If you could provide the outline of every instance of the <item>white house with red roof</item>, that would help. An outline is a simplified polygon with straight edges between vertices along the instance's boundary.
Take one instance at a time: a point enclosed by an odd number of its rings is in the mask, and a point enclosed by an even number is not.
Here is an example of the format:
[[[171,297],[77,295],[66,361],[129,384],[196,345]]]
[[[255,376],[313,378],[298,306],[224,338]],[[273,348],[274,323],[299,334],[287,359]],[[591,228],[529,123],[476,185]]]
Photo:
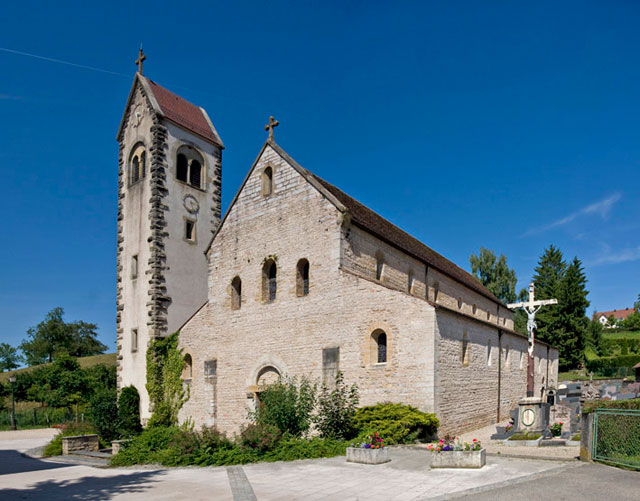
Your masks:
[[[611,324],[610,319],[612,316],[615,320],[616,324],[620,322],[628,317],[636,311],[632,308],[628,308],[624,309],[616,310],[600,312],[595,312],[593,315],[593,320],[598,320],[604,327],[611,328],[615,327],[615,324]]]

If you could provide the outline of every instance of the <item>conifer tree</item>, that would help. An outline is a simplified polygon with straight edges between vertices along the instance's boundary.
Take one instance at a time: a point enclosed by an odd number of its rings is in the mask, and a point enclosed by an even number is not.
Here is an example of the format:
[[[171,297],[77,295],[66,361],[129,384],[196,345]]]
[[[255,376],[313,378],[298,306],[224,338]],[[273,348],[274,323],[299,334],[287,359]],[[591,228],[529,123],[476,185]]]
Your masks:
[[[535,285],[535,295],[536,299],[549,299],[554,298],[559,299],[561,285],[567,266],[561,251],[552,245],[544,251],[534,271],[533,281]],[[537,329],[536,330],[536,338],[540,340],[559,347],[558,342],[560,336],[559,327],[559,310],[557,306],[551,306],[540,309],[536,316]]]
[[[559,285],[558,303],[556,307],[558,320],[553,329],[555,336],[555,345],[559,348],[560,368],[565,369],[577,367],[583,360],[589,321],[586,315],[586,311],[590,303],[587,299],[588,292],[586,288],[587,280],[580,260],[576,256],[566,270],[564,276]]]

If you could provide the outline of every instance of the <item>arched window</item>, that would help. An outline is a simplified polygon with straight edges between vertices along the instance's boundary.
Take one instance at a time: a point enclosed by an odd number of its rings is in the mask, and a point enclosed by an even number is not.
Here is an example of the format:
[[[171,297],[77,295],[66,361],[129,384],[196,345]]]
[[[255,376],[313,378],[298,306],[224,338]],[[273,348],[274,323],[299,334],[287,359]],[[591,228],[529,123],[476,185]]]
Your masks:
[[[194,186],[199,188],[201,185],[201,174],[202,168],[201,163],[194,159],[191,163],[190,168],[190,178],[189,183]]]
[[[309,291],[309,263],[307,259],[302,259],[298,261],[296,268],[296,292],[297,296],[304,296],[308,295]]]
[[[384,259],[382,254],[379,250],[375,255],[376,259],[376,280],[382,280],[383,271],[384,265]]]
[[[262,177],[262,195],[266,197],[272,195],[273,191],[273,169],[269,166],[263,170]]]
[[[182,154],[177,154],[177,169],[176,176],[179,181],[187,182],[188,170],[188,162],[186,156]]]
[[[277,267],[275,262],[273,259],[269,259],[263,264],[262,277],[262,297],[264,302],[271,302],[276,299],[277,287]]]
[[[133,148],[129,162],[129,185],[132,185],[143,179],[146,175],[146,152],[143,144],[138,144]]]
[[[371,358],[374,363],[386,363],[388,354],[387,347],[387,336],[385,332],[379,329],[373,332],[371,336],[372,342],[372,356]]]
[[[203,168],[204,162],[201,154],[193,147],[186,145],[182,145],[178,151],[176,158],[176,178],[179,180],[199,189],[204,188],[204,175]]]
[[[182,379],[186,380],[192,378],[192,371],[193,363],[192,358],[190,354],[186,354],[184,357],[184,364],[182,376]]]
[[[242,285],[240,277],[236,276],[232,281],[231,285],[232,289],[232,309],[237,310],[241,308],[241,303]]]

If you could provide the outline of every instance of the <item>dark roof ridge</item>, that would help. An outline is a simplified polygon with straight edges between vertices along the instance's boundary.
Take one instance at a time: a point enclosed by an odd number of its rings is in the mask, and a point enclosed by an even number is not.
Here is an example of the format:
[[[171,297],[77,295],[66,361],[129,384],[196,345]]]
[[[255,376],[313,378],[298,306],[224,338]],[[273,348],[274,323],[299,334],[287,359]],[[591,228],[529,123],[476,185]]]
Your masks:
[[[393,246],[397,247],[421,261],[469,287],[482,295],[506,308],[505,304],[486,288],[477,278],[386,219],[374,211],[333,185],[314,174],[310,174],[315,178],[345,206],[352,216],[352,221]]]

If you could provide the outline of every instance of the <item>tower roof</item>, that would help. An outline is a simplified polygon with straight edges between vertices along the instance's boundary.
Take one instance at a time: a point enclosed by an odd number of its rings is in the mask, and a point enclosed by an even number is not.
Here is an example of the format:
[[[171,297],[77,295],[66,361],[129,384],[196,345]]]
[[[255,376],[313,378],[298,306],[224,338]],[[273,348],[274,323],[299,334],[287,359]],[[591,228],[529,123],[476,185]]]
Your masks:
[[[137,82],[141,84],[155,111],[164,118],[212,143],[224,148],[224,144],[204,109],[195,105],[137,72],[127,103],[127,110]],[[119,139],[124,123],[124,116],[117,135]]]

